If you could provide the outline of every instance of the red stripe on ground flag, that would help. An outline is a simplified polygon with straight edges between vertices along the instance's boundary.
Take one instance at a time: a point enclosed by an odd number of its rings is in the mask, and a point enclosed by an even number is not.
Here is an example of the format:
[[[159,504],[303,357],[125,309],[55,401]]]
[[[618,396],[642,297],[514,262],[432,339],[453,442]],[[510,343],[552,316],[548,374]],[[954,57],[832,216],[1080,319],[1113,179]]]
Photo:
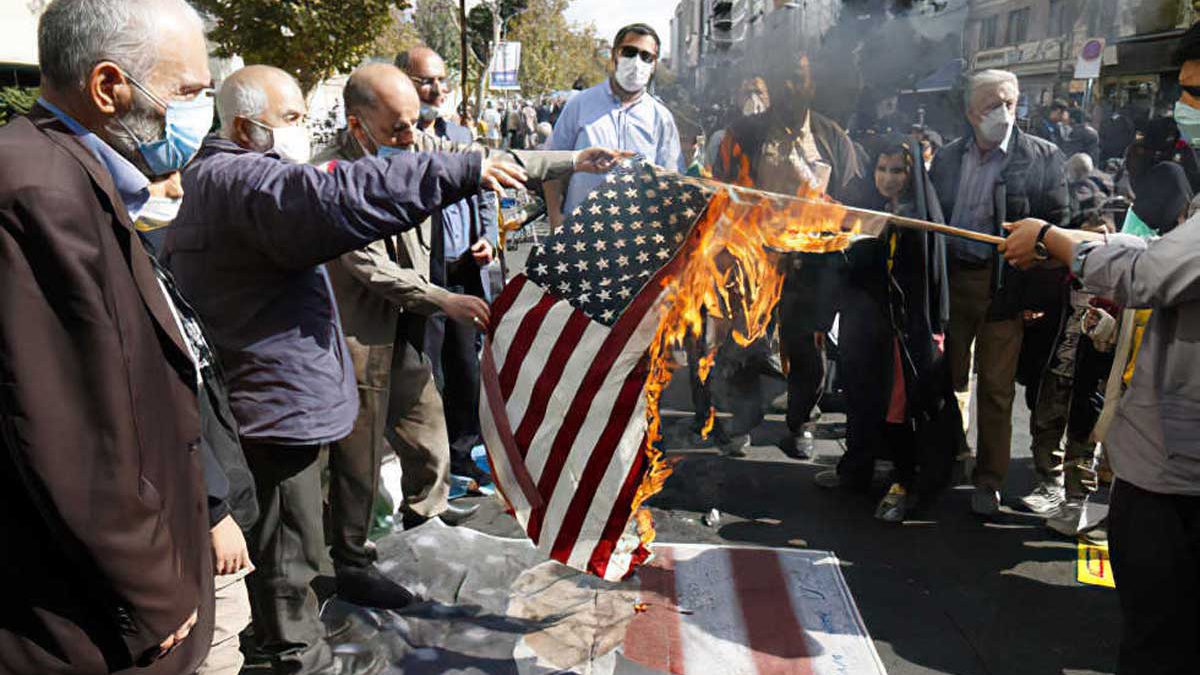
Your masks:
[[[528,281],[523,273],[512,278],[503,288],[500,295],[492,302],[488,333],[493,337],[496,329],[500,324],[503,317],[511,307]]]
[[[669,547],[658,547],[655,551],[655,558],[650,564],[640,568],[637,573],[641,583],[641,602],[646,605],[646,610],[634,617],[627,627],[623,649],[624,657],[654,670],[682,675],[685,671],[680,624],[681,618],[678,611],[673,556]]]
[[[568,361],[591,321],[587,316],[575,310],[571,315],[554,345],[543,370],[538,376],[529,397],[529,402],[516,430],[515,438],[518,448],[523,458],[527,453],[529,446],[542,424],[551,395],[560,382]]]
[[[559,301],[553,296],[546,294],[523,316],[505,355],[504,362],[499,375],[500,390],[505,402],[509,399],[516,382],[525,358],[532,346],[550,309]]]
[[[740,548],[727,550],[737,597],[744,620],[748,645],[759,675],[812,675],[812,670],[804,631],[793,608],[786,578],[776,551]]]
[[[647,358],[643,357],[642,361],[629,373],[615,401],[611,415],[588,458],[558,532],[551,553],[553,559],[564,561],[569,559],[593,500],[604,498],[597,495],[601,483],[614,457],[615,451],[637,406],[647,375],[645,364]]]
[[[604,579],[612,553],[630,518],[632,501],[642,481],[643,466],[647,460],[646,451],[647,437],[643,437],[641,444],[612,508],[600,538],[595,547],[588,564],[589,571]],[[635,568],[631,564],[630,572]]]
[[[489,411],[501,443],[504,458],[522,493],[531,508],[541,508],[544,503],[517,449],[498,381],[494,363],[490,338],[485,338],[480,365],[480,376],[483,395],[487,397]]]

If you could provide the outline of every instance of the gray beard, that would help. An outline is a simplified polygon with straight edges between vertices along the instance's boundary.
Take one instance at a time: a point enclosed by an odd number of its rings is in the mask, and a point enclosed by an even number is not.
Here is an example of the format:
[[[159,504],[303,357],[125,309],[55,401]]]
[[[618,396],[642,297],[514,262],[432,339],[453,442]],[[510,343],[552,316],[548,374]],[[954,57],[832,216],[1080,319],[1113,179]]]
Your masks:
[[[145,106],[135,97],[134,108],[120,118],[114,118],[107,123],[103,130],[106,142],[123,157],[135,166],[138,170],[149,178],[155,177],[138,148],[141,142],[152,142],[163,137],[165,129],[165,120],[157,111]]]

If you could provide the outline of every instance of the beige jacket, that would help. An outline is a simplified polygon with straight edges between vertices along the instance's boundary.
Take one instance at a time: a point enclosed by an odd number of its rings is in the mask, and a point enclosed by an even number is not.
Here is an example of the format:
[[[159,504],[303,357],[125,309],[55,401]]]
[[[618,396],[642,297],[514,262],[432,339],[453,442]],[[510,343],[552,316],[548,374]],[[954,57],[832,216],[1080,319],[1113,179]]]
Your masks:
[[[451,293],[429,282],[431,231],[429,217],[418,227],[344,255],[326,266],[338,305],[343,331],[348,338],[365,345],[392,345],[396,335],[398,315],[403,311],[429,316],[439,311],[440,303]],[[524,167],[530,178],[530,188],[542,181],[567,176],[573,171],[575,152],[510,151],[505,153],[509,159]],[[363,150],[351,134],[343,131],[336,143],[313,160],[314,165],[325,167],[336,161],[354,161],[364,156]],[[461,145],[418,131],[416,149],[423,152],[481,152],[490,155],[500,152],[477,144]]]

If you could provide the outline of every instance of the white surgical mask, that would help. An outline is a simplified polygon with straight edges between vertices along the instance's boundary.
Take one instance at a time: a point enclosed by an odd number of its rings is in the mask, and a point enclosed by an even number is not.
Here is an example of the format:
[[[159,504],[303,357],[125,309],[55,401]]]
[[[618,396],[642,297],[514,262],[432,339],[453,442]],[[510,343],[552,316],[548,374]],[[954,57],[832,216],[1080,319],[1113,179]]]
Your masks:
[[[1200,110],[1197,109],[1181,101],[1177,101],[1174,108],[1174,118],[1177,126],[1181,134],[1187,141],[1190,144],[1200,141]]]
[[[638,56],[633,57],[618,57],[615,78],[619,86],[627,92],[636,93],[642,91],[649,83],[655,71],[655,64],[642,61]]]
[[[1015,116],[1009,111],[1008,106],[1001,104],[983,116],[979,125],[978,132],[984,141],[994,144],[1001,144],[1008,138],[1015,123]]]
[[[273,139],[271,150],[284,159],[297,163],[307,163],[311,158],[311,137],[307,127],[301,126],[268,127],[253,120],[252,121],[270,130]]]

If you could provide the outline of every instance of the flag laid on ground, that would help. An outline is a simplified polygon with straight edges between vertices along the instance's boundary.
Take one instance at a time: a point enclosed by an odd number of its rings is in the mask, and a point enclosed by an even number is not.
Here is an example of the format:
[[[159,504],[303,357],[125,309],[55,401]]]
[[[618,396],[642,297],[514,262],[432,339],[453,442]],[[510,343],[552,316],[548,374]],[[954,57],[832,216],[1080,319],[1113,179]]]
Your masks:
[[[680,252],[712,195],[704,188],[646,164],[633,164],[611,174],[570,216],[560,231],[543,241],[527,260],[526,273],[512,278],[495,302],[481,362],[482,392],[480,410],[483,433],[495,481],[530,539],[547,557],[611,580],[620,579],[649,554],[630,522],[634,498],[647,470],[646,406],[647,350],[659,324],[664,282],[679,264]]]

